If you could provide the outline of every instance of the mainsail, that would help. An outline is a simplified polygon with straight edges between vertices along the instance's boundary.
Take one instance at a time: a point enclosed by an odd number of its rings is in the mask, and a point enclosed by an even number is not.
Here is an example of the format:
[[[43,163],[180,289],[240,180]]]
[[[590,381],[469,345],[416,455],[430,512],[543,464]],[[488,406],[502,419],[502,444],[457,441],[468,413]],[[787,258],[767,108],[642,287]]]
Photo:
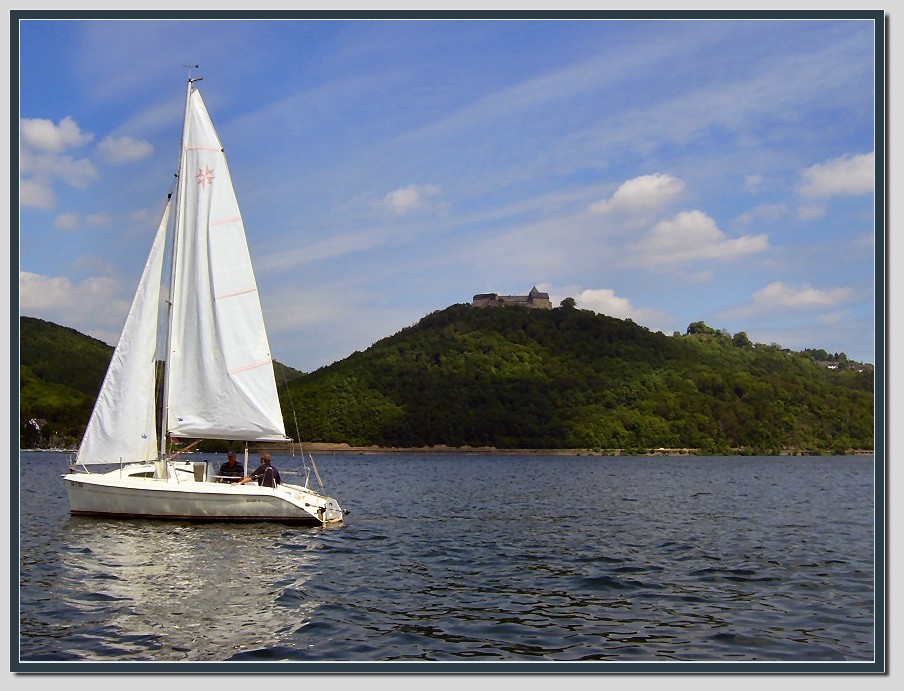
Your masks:
[[[272,360],[243,223],[222,146],[198,91],[190,88],[186,117],[179,185],[173,275],[173,307],[166,383],[168,430],[177,437],[252,440],[286,440],[286,436],[276,388]]]
[[[189,84],[187,105],[173,223],[170,228],[170,202],[166,210],[77,456],[80,463],[132,462],[158,458],[155,413],[155,360],[165,359],[164,404],[166,431],[175,437],[271,441],[286,439],[266,330],[242,220],[223,149],[199,92]],[[164,256],[171,258],[170,285],[162,289]],[[166,336],[165,353],[158,352],[158,331]],[[172,304],[167,321],[166,300]]]

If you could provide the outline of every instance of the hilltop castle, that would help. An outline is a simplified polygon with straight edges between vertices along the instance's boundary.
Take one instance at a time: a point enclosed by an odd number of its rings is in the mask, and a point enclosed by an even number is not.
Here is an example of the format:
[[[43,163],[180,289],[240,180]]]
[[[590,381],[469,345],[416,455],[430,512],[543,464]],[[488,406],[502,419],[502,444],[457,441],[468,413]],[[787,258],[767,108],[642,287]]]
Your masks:
[[[494,307],[517,306],[540,309],[553,309],[548,293],[541,292],[534,286],[527,296],[503,296],[495,293],[477,294],[473,296],[472,306],[479,307]]]

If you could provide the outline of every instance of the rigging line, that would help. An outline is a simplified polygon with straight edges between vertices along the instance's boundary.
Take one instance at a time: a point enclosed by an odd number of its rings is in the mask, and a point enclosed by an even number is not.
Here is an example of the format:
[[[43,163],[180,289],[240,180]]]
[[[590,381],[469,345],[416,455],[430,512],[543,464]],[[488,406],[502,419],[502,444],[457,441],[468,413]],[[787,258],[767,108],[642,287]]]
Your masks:
[[[311,462],[312,467],[319,486],[322,492],[324,488],[322,480],[317,469],[316,464],[312,456],[309,452],[308,456]]]
[[[296,435],[299,445],[301,444],[300,435],[300,431],[298,425],[296,412],[293,399],[290,392],[285,368],[282,368],[282,374],[286,395],[289,400],[293,416],[293,420],[295,425]],[[321,491],[324,489],[322,480],[320,476],[313,458],[309,453],[308,455],[316,478]],[[306,462],[303,447],[301,451],[302,464],[307,474],[307,462]],[[291,445],[293,459],[295,454],[295,442]],[[307,487],[307,481],[305,486]]]
[[[298,425],[296,412],[293,398],[289,389],[285,367],[281,371],[287,398],[288,398],[290,405],[292,411],[296,434],[296,439],[300,444],[300,433]],[[295,443],[291,444],[292,454],[293,458],[295,454]],[[304,464],[304,455],[302,451],[302,460]]]

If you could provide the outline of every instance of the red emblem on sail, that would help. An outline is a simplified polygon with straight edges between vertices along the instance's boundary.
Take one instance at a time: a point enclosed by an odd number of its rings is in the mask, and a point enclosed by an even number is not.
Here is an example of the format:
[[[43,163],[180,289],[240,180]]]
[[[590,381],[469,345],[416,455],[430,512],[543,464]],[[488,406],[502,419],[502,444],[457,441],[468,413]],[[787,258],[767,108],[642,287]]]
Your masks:
[[[202,188],[208,185],[212,185],[214,178],[214,170],[207,166],[203,169],[199,169],[197,176],[198,183]]]

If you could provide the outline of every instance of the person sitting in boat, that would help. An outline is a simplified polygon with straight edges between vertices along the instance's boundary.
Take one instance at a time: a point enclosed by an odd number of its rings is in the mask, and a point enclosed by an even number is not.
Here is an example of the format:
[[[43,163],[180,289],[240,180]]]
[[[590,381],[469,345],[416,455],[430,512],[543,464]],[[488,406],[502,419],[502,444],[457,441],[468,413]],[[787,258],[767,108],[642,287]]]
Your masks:
[[[256,479],[259,485],[275,488],[281,481],[279,473],[277,469],[271,465],[271,456],[268,452],[261,455],[261,464],[253,471],[251,475],[240,480],[241,485]]]
[[[240,482],[244,475],[244,470],[242,466],[237,463],[236,453],[229,453],[227,461],[220,465],[218,473],[218,482],[233,483]]]

